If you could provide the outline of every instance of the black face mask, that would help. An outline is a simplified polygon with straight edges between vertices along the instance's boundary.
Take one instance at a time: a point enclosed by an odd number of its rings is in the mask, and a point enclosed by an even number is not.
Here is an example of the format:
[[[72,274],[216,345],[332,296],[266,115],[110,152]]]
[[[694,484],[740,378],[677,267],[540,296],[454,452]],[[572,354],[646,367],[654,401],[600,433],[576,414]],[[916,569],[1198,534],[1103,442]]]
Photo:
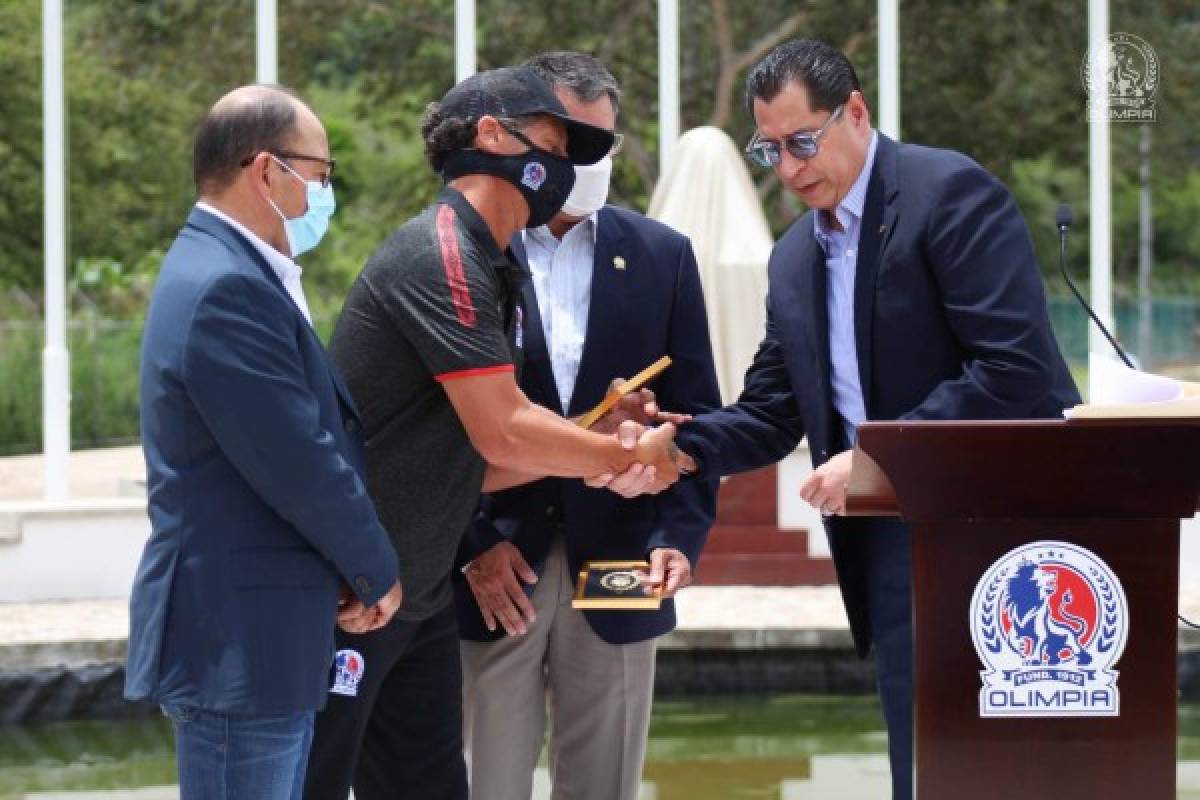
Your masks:
[[[487,174],[503,179],[517,188],[525,199],[530,211],[526,228],[536,228],[549,222],[562,207],[570,193],[575,181],[575,167],[566,159],[537,147],[519,131],[509,131],[531,149],[525,153],[514,155],[498,155],[475,149],[458,150],[446,157],[441,176],[448,182],[468,174]]]

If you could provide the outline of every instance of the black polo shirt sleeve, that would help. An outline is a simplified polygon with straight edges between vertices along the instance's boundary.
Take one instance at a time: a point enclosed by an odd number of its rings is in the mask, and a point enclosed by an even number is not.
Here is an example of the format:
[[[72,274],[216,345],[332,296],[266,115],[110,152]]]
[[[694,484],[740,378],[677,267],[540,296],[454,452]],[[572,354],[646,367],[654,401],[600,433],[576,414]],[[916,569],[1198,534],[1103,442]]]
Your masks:
[[[413,253],[413,269],[404,279],[390,283],[385,305],[397,326],[410,341],[432,375],[439,382],[469,376],[514,371],[514,363],[505,328],[506,297],[489,259],[465,233],[459,214],[451,204],[438,204],[434,210],[434,224],[431,236],[421,253]]]

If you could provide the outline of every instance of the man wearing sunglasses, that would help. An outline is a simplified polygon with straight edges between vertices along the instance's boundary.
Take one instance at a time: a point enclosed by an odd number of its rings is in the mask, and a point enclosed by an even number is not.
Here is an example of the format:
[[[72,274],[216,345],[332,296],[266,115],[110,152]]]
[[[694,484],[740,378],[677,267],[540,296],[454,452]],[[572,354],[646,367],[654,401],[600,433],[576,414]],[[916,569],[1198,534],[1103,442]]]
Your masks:
[[[613,132],[572,117],[542,79],[527,67],[507,67],[474,74],[429,107],[422,128],[428,162],[446,183],[436,202],[395,231],[370,259],[349,293],[331,342],[331,352],[363,414],[369,489],[399,556],[405,603],[390,624],[374,632],[340,632],[329,704],[318,717],[305,795],[310,800],[345,800],[351,785],[358,800],[466,800],[467,786],[462,747],[462,689],[458,630],[450,583],[455,553],[483,491],[501,489],[548,475],[579,478],[610,473],[657,492],[676,480],[672,424],[644,432],[631,419],[624,432],[631,438],[588,431],[529,401],[517,381],[524,356],[522,286],[529,274],[507,249],[517,230],[544,225],[559,211],[574,186],[575,166],[593,164],[612,150]],[[634,462],[647,467],[630,477]]]
[[[799,489],[801,496],[823,512],[856,646],[861,656],[874,651],[888,736],[894,799],[912,797],[912,656],[910,540],[908,526],[896,520],[842,517],[857,425],[864,420],[1051,418],[1080,400],[1049,323],[1039,270],[1025,224],[1007,189],[969,158],[954,152],[898,143],[875,131],[855,71],[842,52],[812,40],[781,44],[750,72],[746,98],[758,128],[746,151],[751,161],[774,170],[783,185],[810,208],[779,240],[770,259],[766,333],[736,405],[699,417],[680,432],[678,443],[701,475],[724,475],[760,467],[786,456],[806,436],[816,470]]]
[[[325,131],[313,112],[288,90],[254,85],[232,91],[214,105],[198,129],[194,146],[194,174],[199,200],[162,264],[146,320],[141,361],[141,420],[152,532],[138,568],[131,597],[126,697],[157,703],[172,720],[176,740],[180,793],[183,800],[299,800],[315,711],[324,705],[339,602],[342,622],[362,631],[385,624],[401,603],[397,558],[363,485],[361,419],[311,325],[295,257],[317,245],[335,205],[329,181],[333,166]]]

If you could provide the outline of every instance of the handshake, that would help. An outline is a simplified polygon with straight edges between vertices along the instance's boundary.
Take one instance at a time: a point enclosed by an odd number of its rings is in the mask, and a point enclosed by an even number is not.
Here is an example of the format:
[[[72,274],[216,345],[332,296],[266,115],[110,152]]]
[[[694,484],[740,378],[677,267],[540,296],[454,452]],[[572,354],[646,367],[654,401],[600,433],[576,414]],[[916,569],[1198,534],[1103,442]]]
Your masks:
[[[632,460],[620,470],[613,470],[586,479],[585,484],[593,488],[606,488],[626,498],[648,493],[656,494],[672,486],[681,475],[695,471],[696,463],[675,445],[674,438],[677,426],[691,420],[689,415],[660,411],[653,391],[644,388],[624,395],[611,410],[591,426],[593,432],[615,435]],[[619,380],[612,385],[621,385]]]

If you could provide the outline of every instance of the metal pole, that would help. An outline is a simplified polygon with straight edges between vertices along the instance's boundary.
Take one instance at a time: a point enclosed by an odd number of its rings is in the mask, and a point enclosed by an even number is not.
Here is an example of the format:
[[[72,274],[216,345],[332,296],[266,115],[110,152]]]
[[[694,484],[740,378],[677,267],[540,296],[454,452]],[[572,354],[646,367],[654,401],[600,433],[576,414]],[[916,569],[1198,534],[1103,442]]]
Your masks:
[[[659,74],[659,172],[660,176],[665,173],[680,132],[679,17],[677,0],[659,0],[658,8]]]
[[[70,447],[70,398],[69,359],[66,344],[65,288],[66,230],[65,152],[65,109],[62,0],[43,0],[43,104],[44,242],[45,252],[44,275],[45,335],[43,355],[43,425],[44,491],[46,500],[65,500],[69,493],[68,459]]]
[[[1139,246],[1138,285],[1139,312],[1138,317],[1138,353],[1143,367],[1150,368],[1152,356],[1153,310],[1150,284],[1152,268],[1153,250],[1152,196],[1151,181],[1151,132],[1149,124],[1141,124],[1139,148],[1140,160]]]
[[[475,0],[455,0],[455,67],[456,83],[461,81],[475,73],[477,68],[476,59],[477,44],[476,39],[476,7]]]
[[[1107,79],[1108,69],[1108,0],[1088,0],[1088,40],[1090,58],[1089,115],[1090,241],[1090,302],[1097,316],[1118,336],[1114,326],[1111,282],[1112,260],[1111,225],[1110,129]],[[1109,358],[1108,345],[1099,331],[1089,325],[1089,364],[1093,364],[1098,355]],[[1097,370],[1091,369],[1088,374],[1094,376]]]
[[[256,81],[261,84],[274,84],[278,82],[277,71],[277,44],[278,40],[277,23],[277,0],[256,0]]]
[[[898,0],[878,0],[878,58],[879,114],[878,127],[881,132],[894,139],[900,139],[899,51],[898,14]]]

